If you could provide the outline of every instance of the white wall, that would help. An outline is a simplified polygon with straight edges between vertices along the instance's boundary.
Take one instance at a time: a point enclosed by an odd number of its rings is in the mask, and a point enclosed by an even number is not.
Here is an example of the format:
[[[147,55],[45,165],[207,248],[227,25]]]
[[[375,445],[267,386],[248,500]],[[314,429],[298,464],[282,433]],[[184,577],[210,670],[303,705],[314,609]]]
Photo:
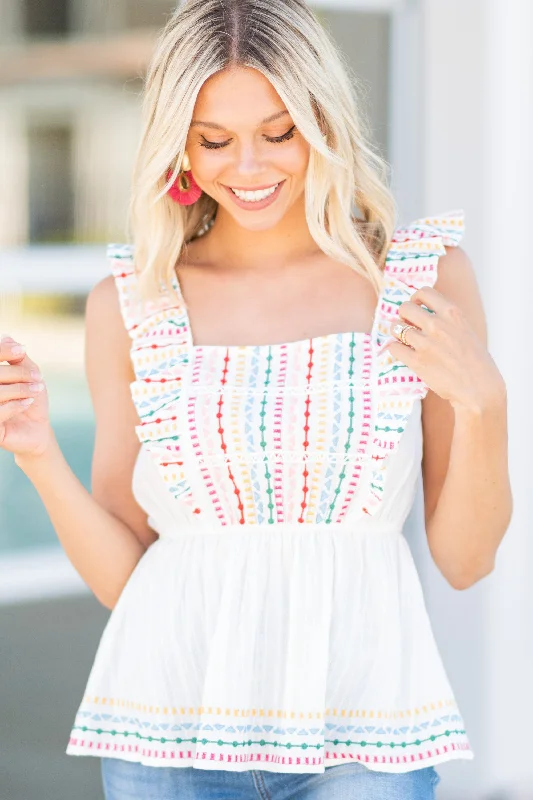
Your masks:
[[[467,233],[462,243],[475,265],[489,323],[489,347],[507,381],[509,398],[511,476],[515,500],[514,519],[499,554],[495,573],[465,593],[455,592],[447,586],[432,563],[423,542],[413,543],[425,586],[428,605],[443,658],[465,718],[476,756],[473,762],[453,762],[438,769],[443,778],[438,795],[443,800],[533,798],[533,763],[529,755],[529,721],[533,714],[533,694],[528,687],[533,671],[533,589],[529,574],[533,560],[533,543],[528,524],[533,512],[533,495],[527,460],[533,437],[529,405],[528,346],[533,275],[528,260],[528,238],[533,212],[533,48],[533,4],[526,0],[422,0],[407,3],[404,18],[396,23],[396,48],[413,46],[413,30],[420,25],[417,52],[400,61],[404,72],[397,75],[395,125],[413,118],[400,109],[419,106],[420,138],[418,153],[421,168],[418,191],[409,180],[416,156],[410,130],[395,128],[393,158],[403,205],[409,207],[409,215],[432,214],[461,206],[466,210]]]

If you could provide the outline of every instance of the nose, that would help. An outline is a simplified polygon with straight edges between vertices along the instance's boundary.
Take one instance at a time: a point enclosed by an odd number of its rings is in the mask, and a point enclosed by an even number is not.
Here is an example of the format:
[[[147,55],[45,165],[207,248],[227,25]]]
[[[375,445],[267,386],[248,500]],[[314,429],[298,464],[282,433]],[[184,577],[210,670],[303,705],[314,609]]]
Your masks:
[[[262,171],[263,165],[261,157],[257,147],[254,142],[248,143],[241,143],[237,151],[237,159],[236,170],[239,175],[247,176],[256,175]]]

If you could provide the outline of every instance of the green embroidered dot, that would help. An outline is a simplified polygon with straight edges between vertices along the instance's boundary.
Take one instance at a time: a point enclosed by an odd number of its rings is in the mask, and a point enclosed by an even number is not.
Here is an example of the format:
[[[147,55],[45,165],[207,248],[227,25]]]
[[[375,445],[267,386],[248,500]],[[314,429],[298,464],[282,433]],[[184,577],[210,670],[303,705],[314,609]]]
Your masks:
[[[220,747],[223,743],[223,742],[220,738],[217,743]]]
[[[278,746],[278,742],[276,741],[273,742],[274,747],[277,747]]]
[[[205,739],[202,739],[202,744],[205,745],[207,744],[207,739],[203,738]]]
[[[233,743],[232,743],[235,748],[238,744],[238,742],[237,741],[233,741]]]
[[[273,493],[273,489],[269,487],[266,491],[268,495]]]
[[[286,749],[291,749],[292,746],[291,743],[287,743],[286,747],[288,748]]]
[[[402,741],[401,745],[404,749],[407,745],[407,743],[403,742]]]
[[[249,747],[250,745],[251,747],[252,741],[250,738],[247,743]]]
[[[391,741],[390,746],[392,749],[396,746],[394,742],[392,742]]]
[[[101,734],[102,732],[102,730],[101,729],[97,729],[97,734]]]
[[[367,744],[366,741],[363,741],[359,744],[361,744],[361,747],[366,747]]]
[[[191,741],[194,743],[198,742],[197,741],[197,737],[193,737]]]
[[[333,744],[336,745],[338,745],[339,741],[340,740],[336,739],[334,741],[333,739]]]
[[[152,742],[153,741],[153,737],[150,736],[146,738],[148,738],[148,741]]]
[[[85,732],[87,731],[87,727],[86,726],[82,726],[81,730]]]
[[[432,742],[435,741],[436,738],[433,734],[430,738],[430,739]]]
[[[111,735],[114,735],[112,736],[116,735],[117,732],[115,730],[111,730]]]
[[[415,743],[418,747],[421,743],[421,741],[417,739],[415,742]]]
[[[347,431],[349,434],[353,433],[354,429],[353,427],[349,427],[347,430]]]
[[[165,739],[164,737],[160,739],[161,743],[166,743],[166,737]]]
[[[176,740],[177,743],[182,743],[182,740],[179,736]]]
[[[450,731],[448,730],[446,730],[445,733],[446,736],[449,736],[450,735]]]
[[[335,494],[340,494],[341,489],[338,486],[335,490]]]
[[[308,745],[304,742],[302,745],[302,749],[305,749],[303,750],[307,749]]]
[[[126,730],[123,735],[124,735],[126,738],[129,734]]]
[[[265,744],[265,740],[263,739],[261,740],[259,741],[261,742],[259,742],[261,746],[264,746]]]
[[[383,746],[382,742],[378,741],[377,743],[377,747],[380,748]]]
[[[267,472],[265,474],[265,478],[268,479],[271,477],[271,473]]]

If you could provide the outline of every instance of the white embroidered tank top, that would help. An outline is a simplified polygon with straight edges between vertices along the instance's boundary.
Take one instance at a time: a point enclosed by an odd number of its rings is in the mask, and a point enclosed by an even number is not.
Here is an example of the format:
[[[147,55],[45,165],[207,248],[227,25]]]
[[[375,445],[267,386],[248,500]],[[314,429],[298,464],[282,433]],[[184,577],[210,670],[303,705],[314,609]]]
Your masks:
[[[459,242],[465,225],[460,211],[397,228],[386,259],[384,287],[380,295],[371,332],[335,333],[289,343],[253,346],[199,346],[192,341],[188,315],[177,278],[173,281],[177,299],[146,305],[140,301],[131,245],[109,245],[108,254],[129,336],[135,377],[130,389],[140,419],[136,429],[141,445],[133,476],[133,493],[159,537],[140,559],[107,623],[67,747],[67,754],[112,756],[154,766],[320,772],[327,766],[355,760],[377,771],[406,771],[473,754],[434,640],[416,570],[402,529],[413,502],[422,457],[421,402],[429,388],[413,371],[383,350],[399,308],[418,287],[435,284],[439,257]]]

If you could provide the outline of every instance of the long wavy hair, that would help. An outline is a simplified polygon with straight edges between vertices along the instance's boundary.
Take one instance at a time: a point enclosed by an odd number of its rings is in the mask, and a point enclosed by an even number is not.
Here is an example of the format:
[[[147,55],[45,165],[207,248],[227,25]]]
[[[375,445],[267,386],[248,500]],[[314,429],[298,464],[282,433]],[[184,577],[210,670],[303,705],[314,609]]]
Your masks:
[[[218,203],[205,193],[193,206],[182,206],[172,201],[166,192],[179,172],[197,94],[207,78],[228,67],[241,66],[256,68],[269,80],[286,106],[302,136],[310,143],[310,156],[305,185],[306,218],[311,235],[323,252],[369,278],[378,293],[382,284],[382,269],[396,223],[396,206],[388,185],[389,168],[370,141],[368,123],[360,108],[357,77],[351,75],[333,41],[303,0],[186,0],[177,7],[160,34],[146,77],[142,114],[142,131],[135,161],[128,219],[129,237],[135,249],[135,264],[142,298],[152,300],[162,283],[171,288],[174,270],[186,243],[204,232],[216,214]],[[169,167],[173,173],[167,182],[166,175]]]

